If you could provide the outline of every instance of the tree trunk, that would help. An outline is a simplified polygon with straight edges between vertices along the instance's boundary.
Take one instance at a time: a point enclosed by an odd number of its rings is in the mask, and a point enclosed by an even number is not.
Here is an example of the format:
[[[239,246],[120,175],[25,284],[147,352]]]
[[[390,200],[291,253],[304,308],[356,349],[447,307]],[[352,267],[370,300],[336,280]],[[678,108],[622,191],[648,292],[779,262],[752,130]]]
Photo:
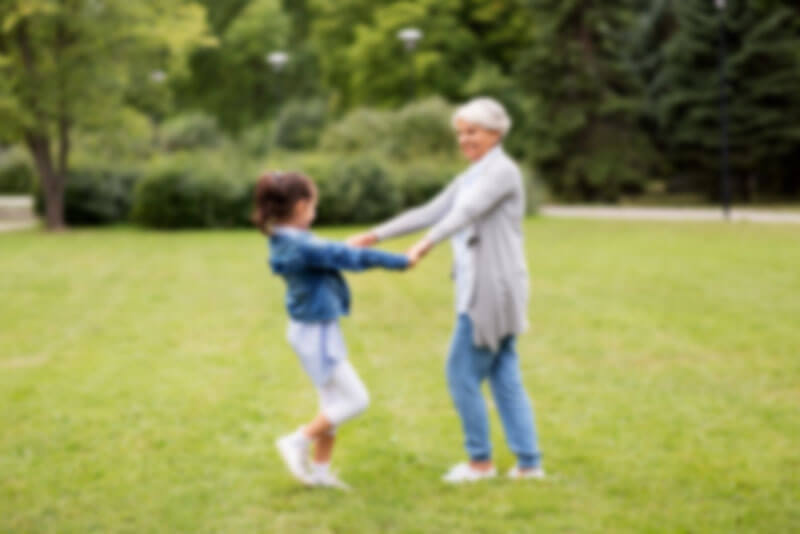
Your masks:
[[[63,206],[65,169],[69,147],[68,141],[69,123],[65,120],[60,126],[59,168],[54,167],[50,146],[50,138],[48,133],[48,116],[43,108],[38,94],[32,91],[27,98],[29,107],[33,112],[35,123],[25,134],[25,141],[34,159],[44,194],[45,204],[45,218],[47,230],[58,231],[64,228]],[[31,44],[27,20],[23,20],[17,27],[16,40],[19,45],[28,80],[32,87],[37,87],[41,82],[38,71],[36,57]]]
[[[64,197],[64,180],[62,175],[54,168],[50,151],[49,138],[28,134],[26,138],[27,145],[33,156],[34,162],[38,172],[44,195],[45,207],[45,220],[47,229],[51,231],[59,231],[64,229],[63,201]]]

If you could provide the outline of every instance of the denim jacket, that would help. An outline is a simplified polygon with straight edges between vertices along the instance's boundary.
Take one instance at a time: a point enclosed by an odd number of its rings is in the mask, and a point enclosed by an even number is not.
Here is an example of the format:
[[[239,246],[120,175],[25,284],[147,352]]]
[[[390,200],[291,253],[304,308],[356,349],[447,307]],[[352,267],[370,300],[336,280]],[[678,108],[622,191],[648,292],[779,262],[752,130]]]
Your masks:
[[[286,304],[289,314],[294,320],[306,322],[328,321],[350,312],[350,291],[339,270],[360,271],[376,267],[403,271],[409,265],[406,256],[364,248],[356,248],[315,238],[310,232],[292,228],[280,227],[275,229],[269,239],[269,263],[273,272],[283,278],[287,283]]]

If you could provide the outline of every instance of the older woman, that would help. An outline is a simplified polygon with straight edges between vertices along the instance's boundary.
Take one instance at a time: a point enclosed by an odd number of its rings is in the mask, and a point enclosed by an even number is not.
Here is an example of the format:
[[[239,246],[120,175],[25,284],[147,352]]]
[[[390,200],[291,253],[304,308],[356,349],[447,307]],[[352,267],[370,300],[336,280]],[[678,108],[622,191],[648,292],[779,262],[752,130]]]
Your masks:
[[[456,465],[443,477],[446,482],[458,483],[494,477],[497,473],[492,463],[487,411],[480,385],[488,377],[509,447],[517,455],[517,464],[508,472],[511,478],[543,478],[533,412],[522,381],[516,349],[516,337],[526,326],[528,279],[523,242],[523,219],[525,211],[525,196],[521,174],[516,164],[503,150],[501,143],[511,126],[511,120],[502,105],[490,98],[477,98],[458,108],[452,118],[461,151],[473,164],[427,204],[407,211],[364,234],[351,238],[352,245],[369,246],[379,241],[430,228],[426,235],[411,250],[412,261],[420,259],[434,246],[448,238],[452,241],[457,319],[447,364],[447,378],[451,395],[461,420],[469,462]]]

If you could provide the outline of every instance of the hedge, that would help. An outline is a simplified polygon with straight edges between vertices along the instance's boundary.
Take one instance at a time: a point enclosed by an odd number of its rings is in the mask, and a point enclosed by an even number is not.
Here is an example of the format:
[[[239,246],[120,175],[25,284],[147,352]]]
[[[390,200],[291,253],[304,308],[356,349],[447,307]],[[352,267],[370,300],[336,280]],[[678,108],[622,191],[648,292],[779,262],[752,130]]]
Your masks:
[[[141,174],[139,167],[100,162],[90,165],[79,166],[69,171],[65,186],[64,199],[64,220],[71,225],[101,225],[122,222],[128,220],[131,208],[134,187]],[[44,200],[41,188],[36,189],[36,211],[41,215],[44,211]]]
[[[0,194],[28,194],[33,191],[36,181],[34,169],[29,156],[25,149],[20,146],[13,146],[6,149],[0,148]]]
[[[135,190],[132,217],[135,222],[154,228],[228,227],[248,225],[249,220],[253,180],[247,181],[236,175],[218,161],[214,161],[195,155],[187,154],[157,162],[138,183]]]

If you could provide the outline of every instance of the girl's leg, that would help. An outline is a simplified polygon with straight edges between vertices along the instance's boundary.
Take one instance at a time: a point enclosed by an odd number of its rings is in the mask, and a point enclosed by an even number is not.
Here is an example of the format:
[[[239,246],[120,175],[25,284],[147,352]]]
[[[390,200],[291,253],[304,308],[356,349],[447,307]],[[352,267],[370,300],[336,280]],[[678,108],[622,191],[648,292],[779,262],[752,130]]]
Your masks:
[[[318,464],[326,464],[330,462],[335,441],[335,434],[330,432],[323,434],[317,438],[316,443],[313,460]]]
[[[310,440],[324,440],[332,445],[334,440],[332,435],[336,427],[364,411],[369,406],[369,395],[362,381],[348,360],[344,360],[337,365],[328,381],[319,388],[320,406],[320,412],[312,421],[305,426],[303,432]]]
[[[522,381],[514,337],[508,337],[503,343],[499,353],[493,363],[490,375],[491,388],[500,417],[504,427],[507,443],[518,459],[518,468],[523,469],[530,469],[540,466],[540,453],[537,442],[537,435],[533,410]]]

